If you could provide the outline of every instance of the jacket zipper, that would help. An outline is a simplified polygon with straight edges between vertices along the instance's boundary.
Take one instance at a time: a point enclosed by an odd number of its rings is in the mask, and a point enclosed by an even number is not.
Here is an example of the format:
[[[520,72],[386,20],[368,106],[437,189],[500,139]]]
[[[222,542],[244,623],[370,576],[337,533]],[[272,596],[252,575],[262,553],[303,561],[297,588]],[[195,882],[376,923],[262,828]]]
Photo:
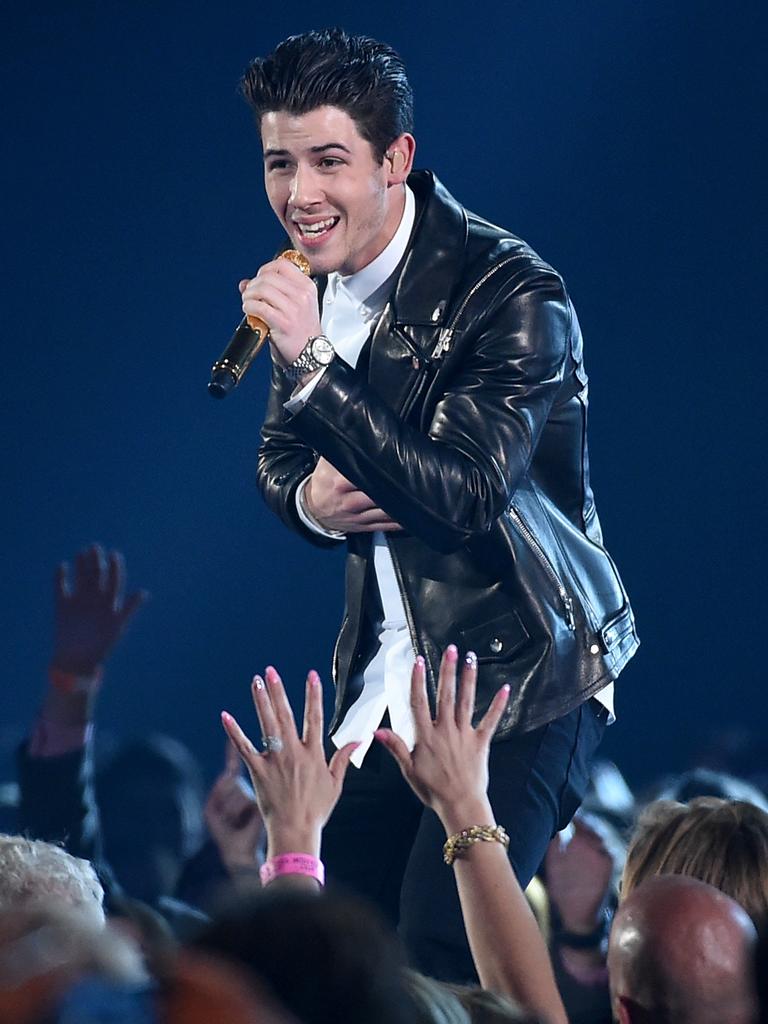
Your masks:
[[[426,366],[423,366],[420,373],[415,382],[410,392],[403,403],[399,413],[400,417],[405,419],[413,408],[420,395],[426,380]]]
[[[448,351],[456,325],[470,301],[479,289],[499,270],[511,262],[519,258],[518,253],[499,262],[489,269],[475,284],[466,295],[448,327],[441,330],[437,344],[432,353],[431,359],[439,358]]]
[[[515,506],[511,503],[507,510],[509,517],[513,519],[520,533],[534,554],[560,596],[569,630],[575,631],[576,627],[574,614],[573,601],[540,544]]]
[[[559,595],[563,607],[568,628],[574,632],[576,628],[573,601],[540,544],[515,506],[511,504],[507,510],[508,515],[513,519],[523,537],[541,565]],[[477,292],[497,271],[518,258],[519,253],[501,261],[488,270],[475,284],[466,295],[448,327],[441,332],[437,345],[431,358],[438,358],[448,351],[457,324],[468,304]]]
[[[568,627],[572,632],[576,629],[572,600],[543,550],[518,511],[511,504],[506,512],[515,520],[522,535],[527,542],[553,584],[561,599]],[[518,253],[499,262],[489,269],[472,287],[465,297],[447,328],[441,329],[438,341],[431,355],[431,359],[439,358],[448,351],[457,324],[468,304],[480,288],[496,273],[505,266],[520,257]],[[388,538],[385,538],[389,549],[401,598],[406,615],[414,657],[419,654],[415,641],[415,629],[412,614],[403,588],[400,568]],[[409,411],[418,396],[423,378],[416,385],[404,404]]]

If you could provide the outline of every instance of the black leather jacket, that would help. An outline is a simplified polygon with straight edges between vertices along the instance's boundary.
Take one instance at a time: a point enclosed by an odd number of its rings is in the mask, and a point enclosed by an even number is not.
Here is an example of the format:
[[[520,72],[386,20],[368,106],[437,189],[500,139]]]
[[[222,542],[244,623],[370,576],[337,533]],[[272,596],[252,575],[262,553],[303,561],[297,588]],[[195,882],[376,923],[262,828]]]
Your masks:
[[[451,642],[478,654],[479,668],[476,714],[482,714],[503,682],[513,687],[497,737],[539,726],[568,712],[614,679],[638,647],[632,612],[613,561],[604,548],[590,484],[586,440],[587,387],[578,322],[560,276],[519,239],[463,209],[429,172],[416,172],[408,180],[417,197],[417,222],[391,298],[354,370],[337,357],[327,369],[304,407],[291,418],[282,408],[292,388],[276,366],[259,454],[258,479],[266,503],[288,524],[315,544],[331,544],[302,526],[295,509],[295,490],[321,454],[404,529],[387,535],[415,649],[424,654],[433,699],[441,650]],[[373,587],[371,534],[354,534],[348,538],[345,615],[333,660],[337,693],[333,729],[359,692],[362,649]]]

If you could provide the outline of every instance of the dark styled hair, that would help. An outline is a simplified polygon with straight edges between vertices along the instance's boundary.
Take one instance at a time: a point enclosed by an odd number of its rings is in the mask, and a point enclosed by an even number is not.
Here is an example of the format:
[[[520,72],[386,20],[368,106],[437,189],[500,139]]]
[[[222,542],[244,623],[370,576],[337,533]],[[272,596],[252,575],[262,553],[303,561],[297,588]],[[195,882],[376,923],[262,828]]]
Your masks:
[[[211,922],[204,926],[190,946],[248,968],[302,1024],[336,1024],[348,1021],[360,1021],[366,1024],[415,1024],[415,1007],[404,982],[402,951],[396,936],[374,908],[356,898],[326,890],[322,892],[268,886],[248,897],[233,897]]]
[[[387,147],[401,134],[413,131],[413,96],[402,59],[390,46],[365,36],[351,36],[338,27],[292,36],[280,43],[269,56],[254,59],[248,67],[241,82],[241,89],[259,124],[264,113],[281,110],[298,116],[325,105],[343,109],[354,121],[362,137],[369,141],[378,160],[383,161]]]

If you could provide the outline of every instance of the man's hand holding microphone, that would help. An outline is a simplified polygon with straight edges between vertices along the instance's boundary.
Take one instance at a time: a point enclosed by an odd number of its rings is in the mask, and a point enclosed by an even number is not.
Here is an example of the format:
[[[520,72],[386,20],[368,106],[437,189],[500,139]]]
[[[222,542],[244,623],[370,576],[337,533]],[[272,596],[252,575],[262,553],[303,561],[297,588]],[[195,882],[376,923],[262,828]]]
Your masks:
[[[290,259],[279,257],[261,267],[254,278],[242,280],[239,285],[243,311],[248,319],[255,318],[268,325],[270,344],[281,365],[285,368],[295,361],[306,347],[309,340],[322,334],[318,308],[317,288],[311,277],[305,275]],[[303,385],[318,371],[296,381]]]
[[[314,281],[289,259],[279,257],[261,267],[255,277],[241,280],[239,284],[243,311],[249,322],[256,320],[269,325],[268,339],[278,363],[286,369],[302,355],[311,339],[322,337],[317,290]],[[382,531],[389,532],[402,529],[361,490],[356,487],[324,458],[320,457],[301,496],[307,512],[324,529],[345,534],[349,533]],[[320,366],[294,378],[298,387],[303,387],[322,371]]]

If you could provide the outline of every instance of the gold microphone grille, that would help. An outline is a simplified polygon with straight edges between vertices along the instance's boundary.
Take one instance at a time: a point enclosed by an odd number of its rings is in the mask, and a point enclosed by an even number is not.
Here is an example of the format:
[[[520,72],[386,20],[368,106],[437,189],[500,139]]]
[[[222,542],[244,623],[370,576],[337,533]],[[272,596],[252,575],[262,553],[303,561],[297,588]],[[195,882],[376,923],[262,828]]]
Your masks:
[[[280,255],[280,258],[288,260],[304,274],[308,276],[311,271],[309,262],[303,254],[296,250],[292,249],[284,250]],[[246,319],[249,326],[254,331],[259,330],[265,333],[265,324],[261,319],[250,314]]]

